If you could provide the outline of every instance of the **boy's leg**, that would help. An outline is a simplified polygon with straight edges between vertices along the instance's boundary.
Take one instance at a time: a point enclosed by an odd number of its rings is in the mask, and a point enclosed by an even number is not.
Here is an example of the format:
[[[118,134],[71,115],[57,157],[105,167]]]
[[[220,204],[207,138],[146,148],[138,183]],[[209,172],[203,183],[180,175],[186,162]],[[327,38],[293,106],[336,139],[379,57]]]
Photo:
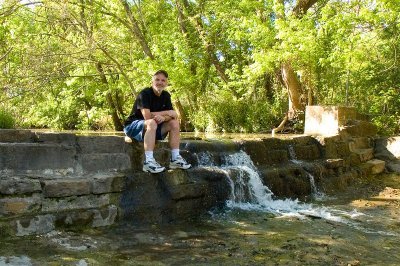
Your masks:
[[[167,122],[164,122],[162,126],[161,133],[163,136],[167,133],[169,133],[169,143],[171,150],[171,159],[170,166],[169,164],[170,169],[174,169],[178,168],[183,169],[187,169],[191,167],[191,164],[188,164],[185,159],[181,157],[179,153],[180,135],[180,127],[179,122],[176,118]]]
[[[164,122],[162,126],[161,132],[162,136],[167,135],[165,134],[169,133],[169,144],[171,149],[179,149],[180,139],[180,128],[179,121],[176,119],[174,119],[167,122]]]
[[[144,125],[145,125],[144,140],[144,150],[147,151],[154,151],[155,146],[156,136],[157,124],[154,119],[147,119],[149,120],[145,120]]]

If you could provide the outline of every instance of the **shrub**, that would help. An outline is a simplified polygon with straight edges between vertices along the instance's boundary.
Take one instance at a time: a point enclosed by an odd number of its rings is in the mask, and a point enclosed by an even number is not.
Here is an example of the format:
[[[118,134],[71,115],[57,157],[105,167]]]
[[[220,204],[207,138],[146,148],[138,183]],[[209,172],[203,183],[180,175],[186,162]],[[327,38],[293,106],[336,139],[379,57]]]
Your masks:
[[[13,116],[8,112],[3,109],[0,109],[0,129],[5,129],[14,128],[15,124],[15,120]]]

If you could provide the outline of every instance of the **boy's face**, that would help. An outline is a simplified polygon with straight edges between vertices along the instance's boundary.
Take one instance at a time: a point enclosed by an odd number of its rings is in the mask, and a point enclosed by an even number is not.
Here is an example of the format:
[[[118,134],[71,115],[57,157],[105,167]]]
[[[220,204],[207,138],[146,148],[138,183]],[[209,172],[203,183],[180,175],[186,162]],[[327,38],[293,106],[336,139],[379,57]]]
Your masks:
[[[154,75],[152,79],[152,88],[159,94],[167,87],[168,83],[168,79],[162,74],[156,74],[158,75]]]

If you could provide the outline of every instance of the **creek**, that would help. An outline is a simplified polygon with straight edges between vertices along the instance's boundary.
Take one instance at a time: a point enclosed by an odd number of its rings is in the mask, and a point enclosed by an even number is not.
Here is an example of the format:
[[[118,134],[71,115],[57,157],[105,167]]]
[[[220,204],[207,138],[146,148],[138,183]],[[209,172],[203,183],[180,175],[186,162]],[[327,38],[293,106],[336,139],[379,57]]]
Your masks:
[[[311,175],[312,196],[306,201],[277,198],[263,183],[253,162],[245,152],[239,151],[225,156],[220,165],[214,165],[212,155],[206,152],[196,154],[200,167],[217,168],[225,173],[231,189],[229,198],[224,207],[213,209],[207,214],[194,221],[170,224],[157,224],[142,226],[135,225],[126,220],[113,226],[103,228],[77,229],[66,231],[54,231],[41,235],[18,237],[2,237],[0,241],[0,265],[400,265],[400,174],[384,174],[358,179],[355,183],[334,195],[326,195],[318,190]],[[293,163],[301,163],[294,156],[290,156]]]

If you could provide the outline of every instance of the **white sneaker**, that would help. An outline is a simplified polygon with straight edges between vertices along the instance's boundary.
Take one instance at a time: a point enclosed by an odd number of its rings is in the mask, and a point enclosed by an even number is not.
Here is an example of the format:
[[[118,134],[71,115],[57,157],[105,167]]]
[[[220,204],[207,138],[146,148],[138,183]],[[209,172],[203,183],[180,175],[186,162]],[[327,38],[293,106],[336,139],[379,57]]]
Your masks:
[[[145,172],[154,173],[158,173],[163,172],[166,168],[162,166],[157,162],[153,159],[154,160],[145,161],[143,165],[143,171]]]
[[[171,169],[175,169],[179,168],[180,169],[189,169],[191,166],[191,164],[187,163],[185,159],[180,155],[178,155],[176,159],[170,162],[169,167]]]

